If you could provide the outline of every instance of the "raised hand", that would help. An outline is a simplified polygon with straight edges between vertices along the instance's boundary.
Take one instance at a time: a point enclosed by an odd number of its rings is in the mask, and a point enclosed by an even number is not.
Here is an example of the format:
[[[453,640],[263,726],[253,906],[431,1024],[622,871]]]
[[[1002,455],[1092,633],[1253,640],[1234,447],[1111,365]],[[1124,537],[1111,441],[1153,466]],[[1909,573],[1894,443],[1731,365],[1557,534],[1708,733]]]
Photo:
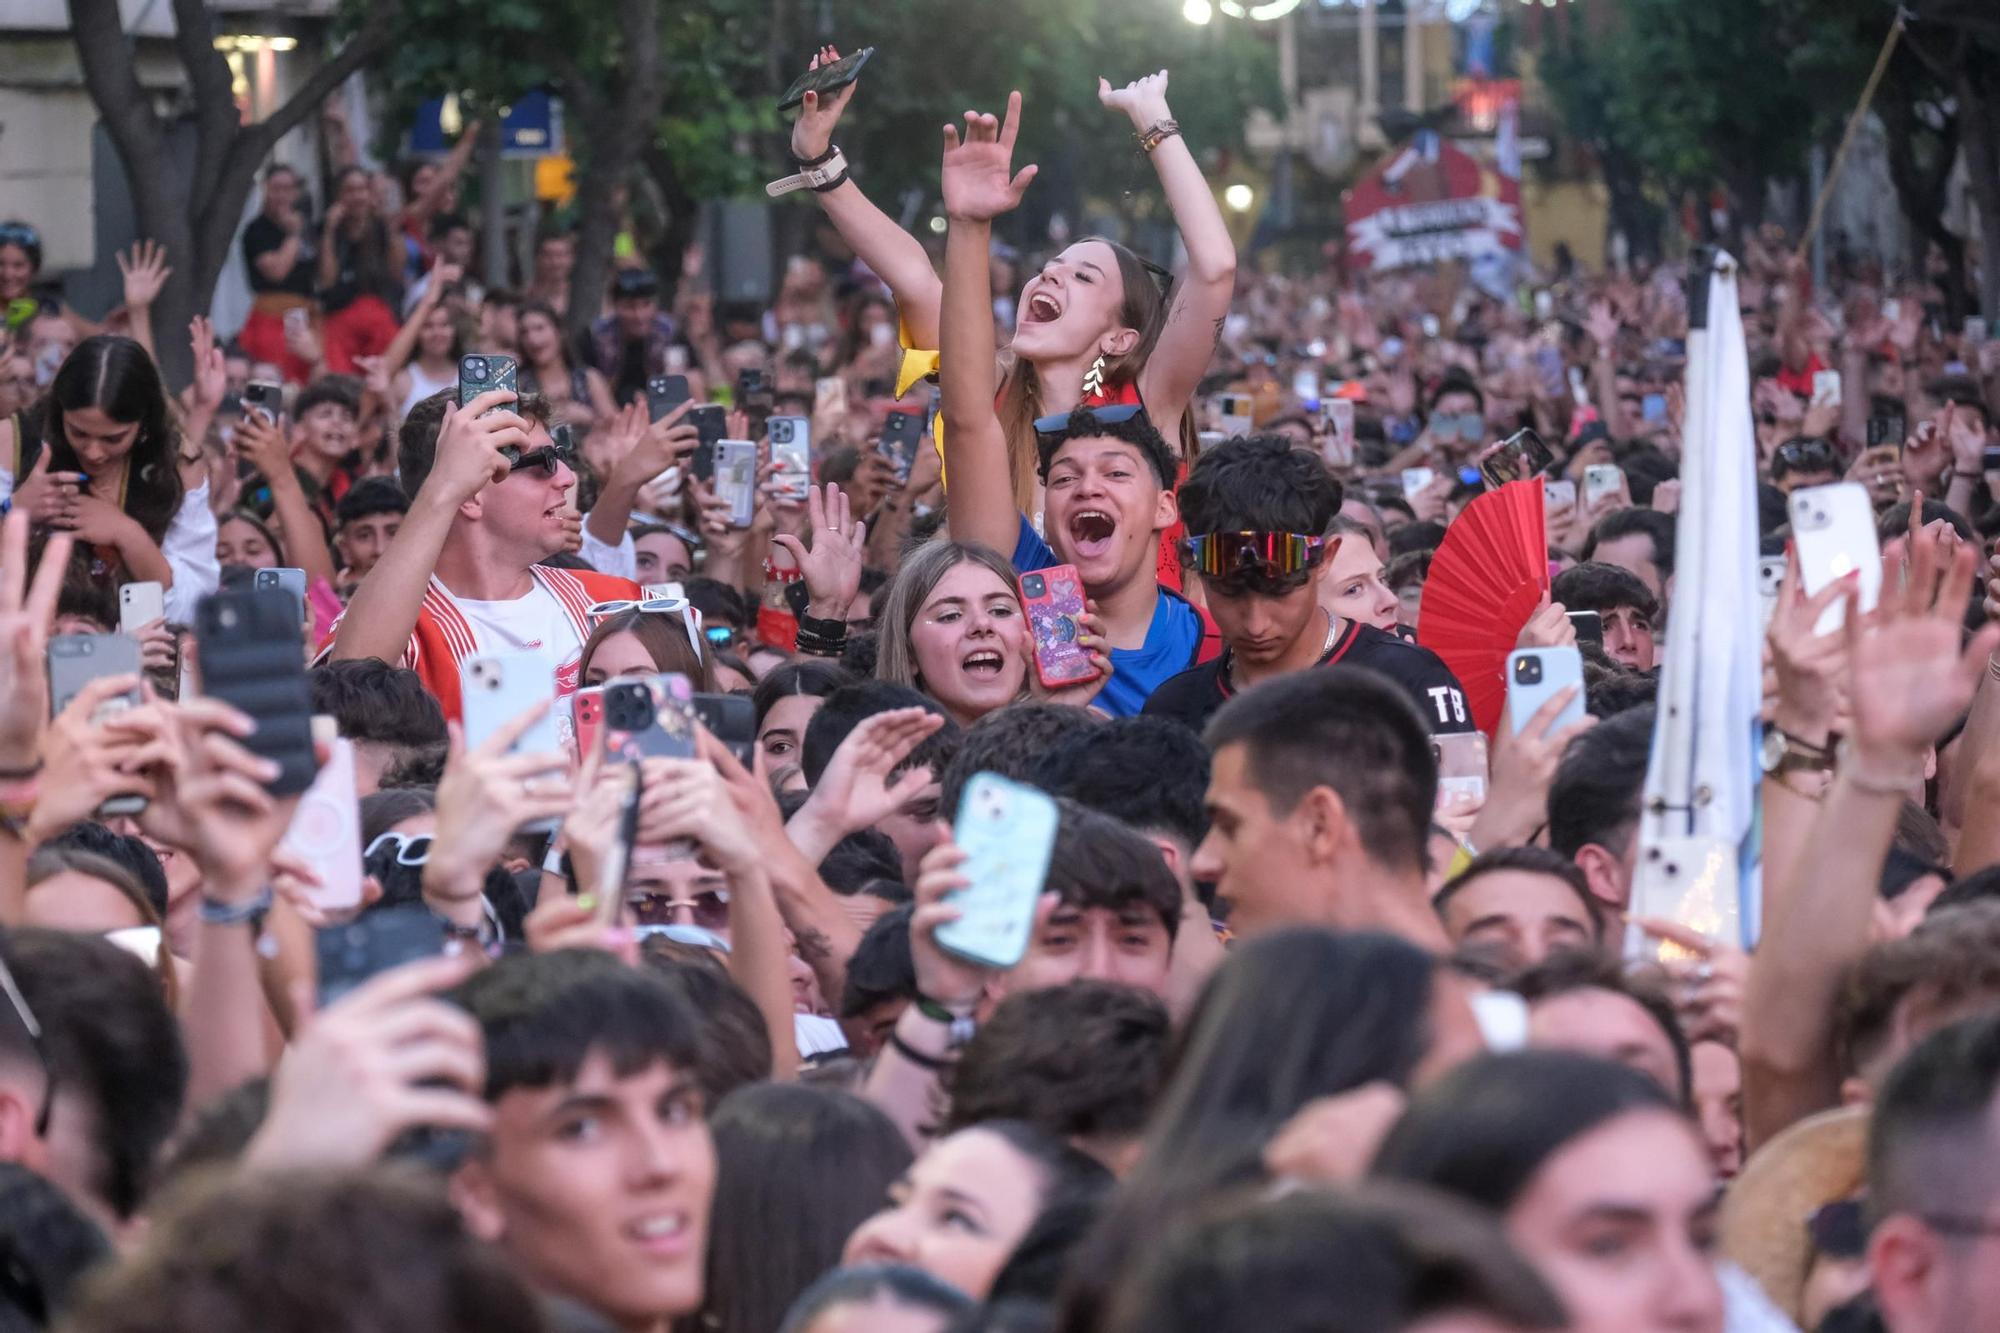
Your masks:
[[[244,414],[231,436],[231,448],[239,461],[250,464],[266,481],[282,476],[290,466],[291,452],[284,421],[272,422],[259,411]]]
[[[1557,729],[1556,723],[1578,687],[1570,686],[1550,697],[1516,733],[1510,715],[1504,712],[1493,739],[1490,780],[1487,785],[1487,798],[1474,823],[1469,840],[1481,848],[1529,842],[1547,821],[1547,795],[1563,755],[1573,739],[1596,724],[1591,716]]]
[[[511,462],[500,450],[505,446],[528,448],[527,423],[513,411],[488,411],[512,402],[516,395],[498,388],[482,394],[463,407],[447,404],[439,432],[434,468],[423,484],[423,492],[435,488],[441,497],[455,505],[475,495],[486,483],[504,480],[511,472]]]
[[[818,619],[842,620],[858,595],[868,528],[864,521],[854,518],[848,497],[833,482],[808,488],[807,515],[811,538],[810,546],[794,535],[779,533],[772,540],[789,553],[803,572],[810,599],[806,615]]]
[[[1163,69],[1116,89],[1105,79],[1100,77],[1098,91],[1099,102],[1108,109],[1120,111],[1128,115],[1137,130],[1143,131],[1160,121],[1172,118],[1165,98],[1169,80],[1168,71]]]
[[[227,391],[227,375],[224,355],[215,338],[212,324],[206,316],[197,315],[189,322],[194,376],[192,383],[194,404],[198,407],[212,412],[220,405]]]
[[[954,1010],[969,1011],[979,1000],[993,971],[943,951],[934,938],[938,928],[960,918],[962,911],[947,900],[950,894],[971,885],[960,870],[968,855],[947,835],[922,858],[914,891],[915,906],[910,925],[910,945],[918,994]],[[1037,908],[1038,926],[1057,902],[1057,894],[1045,893]]]
[[[149,308],[157,298],[172,270],[166,263],[166,252],[163,246],[153,240],[141,240],[134,243],[129,252],[118,252],[115,256],[123,278],[124,303],[130,312]]]
[[[926,766],[915,768],[894,779],[891,775],[923,741],[944,725],[943,717],[920,707],[887,710],[863,720],[839,745],[805,805],[794,816],[788,830],[814,863],[842,838],[894,813],[919,794],[935,777]],[[825,846],[805,847],[804,840]]]
[[[1767,633],[1779,699],[1773,721],[1781,729],[1812,744],[1823,743],[1833,727],[1846,686],[1847,640],[1838,633],[1817,634],[1816,627],[1825,611],[1845,596],[1845,588],[1837,582],[1806,598],[1801,587],[1796,552],[1788,552],[1786,573]]]
[[[962,139],[956,126],[945,124],[942,190],[948,217],[982,223],[1015,209],[1039,168],[1031,164],[1015,172],[1011,161],[1019,127],[1021,97],[1018,91],[1009,94],[1004,122],[988,114],[968,110],[964,115],[966,128]]]
[[[1612,355],[1620,328],[1620,320],[1608,301],[1599,300],[1591,303],[1588,311],[1585,328],[1602,354]]]
[[[541,702],[499,727],[477,747],[465,749],[462,730],[453,725],[446,768],[437,790],[437,834],[423,874],[424,894],[435,902],[467,902],[479,898],[487,869],[499,858],[516,832],[530,823],[567,814],[573,801],[567,757],[560,752],[513,754],[512,747],[552,706]]]
[[[832,133],[858,86],[857,79],[823,99],[817,92],[806,92],[800,114],[792,129],[791,146],[794,157],[802,161],[822,156],[830,146]],[[840,53],[830,45],[821,48],[812,58],[809,69],[817,69],[840,59]]]
[[[51,723],[44,742],[45,761],[38,799],[28,822],[29,841],[36,844],[57,836],[70,827],[93,817],[99,806],[115,795],[152,796],[152,784],[144,770],[162,757],[160,731],[165,724],[157,709],[143,720],[126,713],[98,721],[95,714],[109,702],[139,687],[137,676],[111,676],[90,681]]]

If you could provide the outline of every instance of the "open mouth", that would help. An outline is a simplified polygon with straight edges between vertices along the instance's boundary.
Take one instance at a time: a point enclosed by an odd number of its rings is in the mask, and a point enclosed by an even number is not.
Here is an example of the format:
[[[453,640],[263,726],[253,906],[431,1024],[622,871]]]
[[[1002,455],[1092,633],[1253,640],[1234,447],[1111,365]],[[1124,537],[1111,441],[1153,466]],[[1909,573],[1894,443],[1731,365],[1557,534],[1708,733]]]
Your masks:
[[[1061,317],[1063,311],[1061,305],[1045,292],[1038,292],[1028,300],[1024,318],[1027,323],[1042,323],[1051,322]]]
[[[1109,549],[1116,532],[1116,522],[1113,516],[1099,509],[1086,509],[1078,511],[1071,516],[1068,526],[1074,553],[1077,557],[1088,559],[1102,554]]]
[[[996,679],[1004,668],[1004,660],[999,652],[988,649],[982,649],[969,654],[962,660],[961,667],[967,675],[981,679]]]

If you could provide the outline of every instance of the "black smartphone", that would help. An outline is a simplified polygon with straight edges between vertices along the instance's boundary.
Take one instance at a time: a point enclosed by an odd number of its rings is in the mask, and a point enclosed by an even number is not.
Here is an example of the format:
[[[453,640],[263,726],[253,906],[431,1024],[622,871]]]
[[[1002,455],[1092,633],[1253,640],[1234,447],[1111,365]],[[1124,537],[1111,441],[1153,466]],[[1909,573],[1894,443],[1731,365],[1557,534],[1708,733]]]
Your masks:
[[[481,394],[495,390],[518,393],[518,365],[513,357],[495,354],[474,354],[460,357],[458,367],[457,400],[460,407],[464,407]]]
[[[322,1009],[383,971],[426,957],[438,956],[445,950],[444,921],[419,903],[371,908],[352,920],[320,929],[315,936],[319,1003]]]
[[[650,420],[656,422],[661,420],[691,398],[691,391],[686,375],[671,374],[651,377],[646,384],[646,395]]]
[[[720,405],[705,404],[693,408],[686,419],[696,427],[698,438],[690,463],[694,477],[705,483],[713,482],[715,470],[715,445],[727,435],[727,410]]]
[[[756,726],[755,707],[751,698],[746,695],[720,693],[695,693],[691,701],[696,719],[719,740],[729,747],[736,757],[747,766],[752,763]]]
[[[245,415],[255,414],[274,425],[282,415],[284,390],[282,384],[265,381],[251,381],[245,386],[241,399],[242,409]]]
[[[917,447],[923,434],[924,420],[920,414],[900,411],[890,411],[878,439],[878,452],[890,460],[899,483],[907,483],[911,474]]]
[[[1574,629],[1576,638],[1579,643],[1588,642],[1602,645],[1603,639],[1603,630],[1601,613],[1594,611],[1574,611],[1566,613]]]
[[[736,406],[746,414],[750,423],[749,436],[754,440],[762,437],[768,420],[774,409],[774,393],[762,368],[748,368],[739,373],[735,393]]]
[[[311,729],[313,706],[306,668],[299,605],[293,594],[278,587],[220,592],[199,603],[195,628],[202,693],[230,704],[251,718],[255,729],[243,743],[251,752],[280,764],[280,773],[268,788],[274,795],[296,795],[308,789],[319,769]]]
[[[1885,445],[1892,445],[1900,449],[1907,440],[1906,415],[1899,411],[1872,415],[1867,419],[1866,432],[1866,447],[1873,448]]]
[[[781,112],[802,104],[807,91],[823,94],[837,90],[854,81],[875,51],[873,46],[862,48],[832,63],[806,72],[789,87],[777,106]]]
[[[1491,446],[1481,453],[1477,461],[1479,471],[1491,488],[1497,488],[1510,482],[1534,477],[1546,471],[1553,464],[1553,456],[1548,447],[1532,429],[1523,428],[1504,440]]]

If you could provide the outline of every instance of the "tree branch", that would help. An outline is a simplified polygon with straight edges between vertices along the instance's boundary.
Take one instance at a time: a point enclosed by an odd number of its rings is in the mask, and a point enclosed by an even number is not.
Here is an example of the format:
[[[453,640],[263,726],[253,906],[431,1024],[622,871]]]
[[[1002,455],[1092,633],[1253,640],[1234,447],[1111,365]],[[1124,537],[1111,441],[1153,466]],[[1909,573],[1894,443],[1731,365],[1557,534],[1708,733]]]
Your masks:
[[[203,0],[173,0],[175,48],[190,83],[197,124],[196,157],[189,192],[190,199],[200,200],[212,197],[238,120],[230,73],[225,58],[213,47],[211,18]]]
[[[116,0],[69,0],[69,12],[85,86],[106,126],[106,130],[127,165],[150,156],[156,159],[160,149],[160,127],[136,74],[131,48],[122,32],[122,21]]]

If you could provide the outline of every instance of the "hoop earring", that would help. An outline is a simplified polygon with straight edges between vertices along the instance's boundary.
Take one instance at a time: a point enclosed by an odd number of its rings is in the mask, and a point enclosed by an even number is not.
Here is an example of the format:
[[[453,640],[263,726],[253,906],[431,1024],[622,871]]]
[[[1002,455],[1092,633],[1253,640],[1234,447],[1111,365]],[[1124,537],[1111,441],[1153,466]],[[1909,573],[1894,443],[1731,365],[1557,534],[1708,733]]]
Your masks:
[[[1105,356],[1100,353],[1086,372],[1082,385],[1084,397],[1086,398],[1103,393],[1103,379],[1106,362]]]

